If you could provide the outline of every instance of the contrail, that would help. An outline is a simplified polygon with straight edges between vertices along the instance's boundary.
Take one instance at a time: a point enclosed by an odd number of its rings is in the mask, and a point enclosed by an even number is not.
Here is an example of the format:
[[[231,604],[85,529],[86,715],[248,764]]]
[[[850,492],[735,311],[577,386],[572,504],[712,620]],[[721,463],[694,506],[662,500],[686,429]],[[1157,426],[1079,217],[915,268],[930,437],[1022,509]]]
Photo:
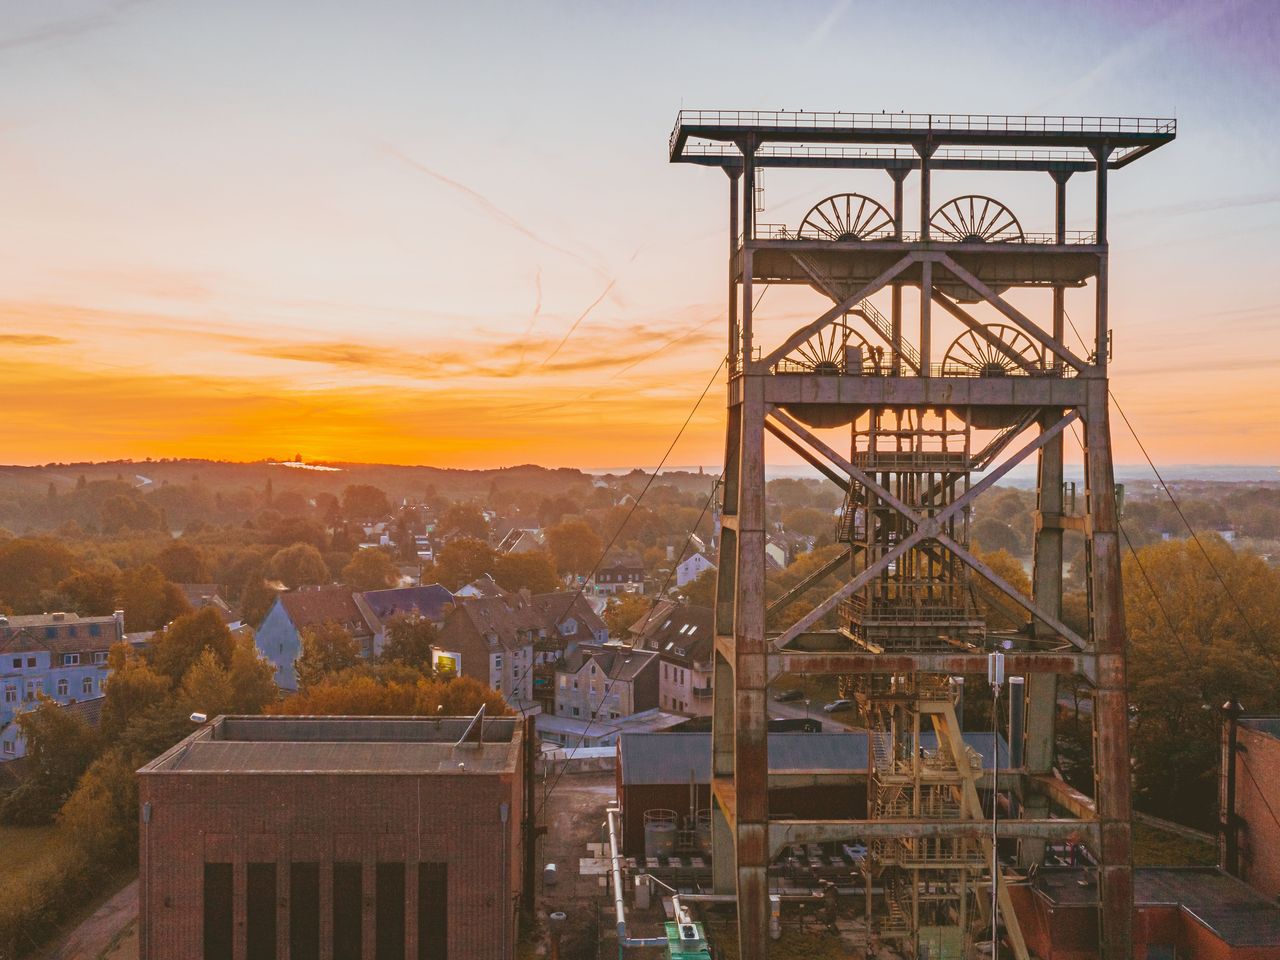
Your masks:
[[[599,296],[578,316],[557,346],[539,365],[544,366],[557,355],[581,323],[605,298],[613,288],[617,281],[616,277],[611,279]]]
[[[603,274],[603,270],[578,253],[541,237],[510,214],[496,205],[485,196],[469,186],[430,168],[390,144],[384,144],[383,150],[406,165],[448,186],[470,198],[492,218],[540,245],[569,257],[599,274]]]
[[[0,37],[0,50],[9,50],[77,36],[109,26],[115,22],[119,15],[129,8],[151,2],[153,0],[117,0],[100,12],[44,25],[25,32],[7,37]]]
[[[527,341],[536,323],[542,308],[542,273],[540,265],[537,269],[535,277],[536,297],[534,309],[526,328],[522,336],[520,358],[521,366],[525,358]]]

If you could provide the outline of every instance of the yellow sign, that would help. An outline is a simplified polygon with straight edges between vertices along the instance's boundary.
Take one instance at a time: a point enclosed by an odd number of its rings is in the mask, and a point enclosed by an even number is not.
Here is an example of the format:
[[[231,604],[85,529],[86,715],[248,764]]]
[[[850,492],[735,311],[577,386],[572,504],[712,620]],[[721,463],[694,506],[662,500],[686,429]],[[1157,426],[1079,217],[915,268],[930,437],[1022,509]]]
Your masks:
[[[460,673],[460,653],[433,650],[433,667],[438,673],[454,675]]]

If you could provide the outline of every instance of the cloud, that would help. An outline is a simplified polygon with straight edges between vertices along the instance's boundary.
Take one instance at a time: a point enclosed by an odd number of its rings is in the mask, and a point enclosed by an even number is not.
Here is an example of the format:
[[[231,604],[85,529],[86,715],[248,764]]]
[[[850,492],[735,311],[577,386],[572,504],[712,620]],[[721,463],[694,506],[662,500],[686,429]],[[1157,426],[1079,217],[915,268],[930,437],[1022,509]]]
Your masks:
[[[40,347],[66,345],[74,341],[51,335],[37,334],[7,333],[0,333],[0,345],[18,347]]]
[[[1245,194],[1220,197],[1174,204],[1159,205],[1126,212],[1124,215],[1131,218],[1155,218],[1169,216],[1179,216],[1189,214],[1235,208],[1260,206],[1280,203],[1280,192],[1256,194]]]
[[[617,281],[616,276],[608,282],[604,289],[573,322],[568,330],[552,352],[542,362],[542,366],[546,366],[560,351],[585,318],[601,303],[614,287]]]
[[[150,3],[154,0],[116,0],[97,12],[44,24],[9,36],[0,36],[0,51],[17,49],[75,37],[99,30],[114,24],[124,12],[130,8]]]
[[[847,11],[852,4],[852,0],[837,0],[828,12],[811,33],[805,42],[809,45],[815,45],[824,40],[831,30]]]

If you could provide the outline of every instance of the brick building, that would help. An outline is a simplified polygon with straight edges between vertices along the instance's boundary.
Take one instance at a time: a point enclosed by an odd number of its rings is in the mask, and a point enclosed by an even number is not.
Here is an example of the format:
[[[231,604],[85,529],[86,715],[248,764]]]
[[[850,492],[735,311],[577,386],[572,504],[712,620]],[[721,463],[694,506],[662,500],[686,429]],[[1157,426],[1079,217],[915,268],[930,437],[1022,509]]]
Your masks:
[[[296,717],[219,717],[140,770],[140,957],[144,960],[203,957],[207,960],[390,960],[508,960],[513,956],[522,873],[523,731],[516,719],[500,718],[472,726],[470,718]]]
[[[1280,717],[1242,716],[1236,727],[1234,801],[1234,815],[1231,819],[1238,846],[1237,876],[1264,896],[1273,900],[1280,896],[1280,822],[1275,817],[1280,808]],[[1219,808],[1227,810],[1227,781],[1225,766],[1229,751],[1224,743],[1223,757],[1224,770]],[[1230,871],[1231,863],[1224,844],[1221,861]]]
[[[713,643],[713,611],[708,607],[666,600],[655,605],[654,609],[630,628],[636,647],[656,652],[661,660],[659,699],[659,707],[695,716],[709,715],[711,711]]]

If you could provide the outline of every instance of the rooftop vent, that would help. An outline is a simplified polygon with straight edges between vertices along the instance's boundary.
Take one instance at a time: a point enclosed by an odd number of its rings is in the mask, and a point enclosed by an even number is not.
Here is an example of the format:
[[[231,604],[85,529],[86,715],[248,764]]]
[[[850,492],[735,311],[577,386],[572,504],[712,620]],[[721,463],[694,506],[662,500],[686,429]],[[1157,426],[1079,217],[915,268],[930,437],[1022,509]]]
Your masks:
[[[51,619],[55,622],[60,622],[65,621],[66,617],[66,612],[55,612],[51,614]]]

